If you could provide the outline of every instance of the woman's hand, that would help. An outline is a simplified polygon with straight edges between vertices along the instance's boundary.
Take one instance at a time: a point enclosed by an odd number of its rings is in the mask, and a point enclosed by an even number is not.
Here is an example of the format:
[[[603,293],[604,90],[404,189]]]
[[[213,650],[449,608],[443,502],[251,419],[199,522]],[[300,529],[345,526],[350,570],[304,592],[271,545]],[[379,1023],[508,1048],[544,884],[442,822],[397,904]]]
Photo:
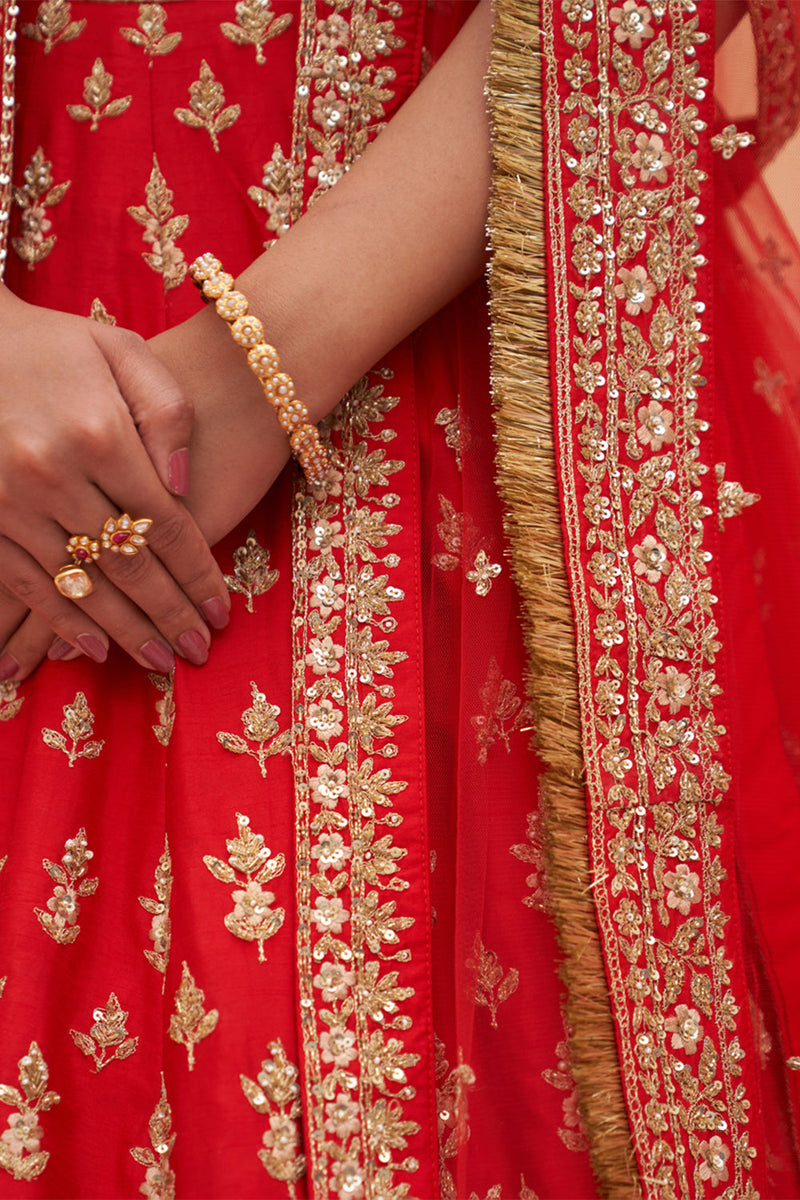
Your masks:
[[[215,628],[226,624],[229,600],[222,576],[197,525],[164,484],[181,493],[188,487],[187,446],[192,419],[191,404],[137,335],[80,318],[29,306],[0,287],[0,576],[0,581],[65,642],[100,662],[105,658],[110,636],[144,666],[167,672],[173,664],[172,648],[195,664],[205,661],[210,635],[198,609]],[[98,537],[106,519],[121,512],[152,519],[147,548],[134,556],[104,552],[89,572],[96,586],[92,595],[76,602],[60,596],[52,577],[70,559],[64,547],[72,533]],[[42,626],[22,624],[0,654],[0,679],[21,678],[26,672],[13,649],[42,644]]]

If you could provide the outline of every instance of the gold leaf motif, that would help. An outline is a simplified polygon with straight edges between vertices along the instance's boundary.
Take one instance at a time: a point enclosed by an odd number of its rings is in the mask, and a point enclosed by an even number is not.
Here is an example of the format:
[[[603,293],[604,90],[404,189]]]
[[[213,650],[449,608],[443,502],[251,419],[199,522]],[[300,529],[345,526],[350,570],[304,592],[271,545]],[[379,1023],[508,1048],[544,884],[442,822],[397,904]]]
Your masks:
[[[291,743],[291,730],[275,736],[278,732],[278,725],[275,719],[280,713],[280,708],[267,702],[265,694],[261,692],[255,682],[251,682],[252,706],[242,713],[241,718],[246,738],[230,733],[219,731],[216,736],[221,745],[231,753],[253,757],[258,763],[262,777],[266,778],[266,759],[276,754],[289,752]],[[252,749],[248,742],[254,743],[256,748]]]
[[[275,143],[272,157],[263,166],[262,186],[252,186],[248,188],[248,194],[258,206],[268,213],[266,229],[280,236],[287,232],[291,225],[293,172],[291,163],[285,156],[279,144]]]
[[[444,428],[446,445],[454,451],[456,463],[458,470],[462,470],[462,458],[463,450],[469,446],[469,433],[465,422],[462,428],[460,409],[456,407],[452,409],[443,408],[436,415],[434,419],[436,425]]]
[[[186,277],[187,268],[183,252],[176,246],[176,239],[184,233],[190,223],[188,215],[175,216],[172,205],[173,197],[154,155],[152,172],[145,189],[146,206],[128,206],[127,213],[144,228],[143,240],[154,248],[141,254],[144,260],[153,271],[162,275],[164,290],[168,291],[180,285]]]
[[[76,1046],[87,1056],[93,1058],[97,1073],[114,1060],[123,1060],[134,1054],[138,1045],[139,1037],[128,1037],[126,1026],[129,1014],[122,1009],[116,996],[112,991],[104,1008],[96,1008],[93,1013],[94,1022],[88,1035],[70,1028],[70,1034]]]
[[[515,968],[511,968],[505,974],[496,954],[492,951],[486,950],[479,932],[475,938],[472,955],[466,962],[467,967],[476,973],[476,989],[475,1000],[477,1004],[489,1009],[492,1028],[498,1028],[497,1015],[499,1005],[505,1001],[517,990],[519,983],[519,971]]]
[[[739,150],[753,144],[755,137],[751,132],[739,132],[732,123],[724,127],[722,131],[711,138],[711,145],[713,150],[721,153],[723,159],[729,159]]]
[[[48,233],[53,225],[45,211],[60,202],[70,186],[71,180],[55,186],[52,175],[52,163],[45,158],[43,148],[39,146],[24,171],[22,187],[13,187],[12,193],[14,202],[22,211],[20,226],[22,235],[11,239],[12,247],[22,261],[26,262],[30,271],[50,254],[57,240],[56,235]]]
[[[238,547],[233,553],[234,574],[224,576],[225,582],[230,592],[240,594],[246,597],[246,608],[249,613],[254,613],[253,598],[264,594],[272,588],[279,577],[279,570],[270,568],[270,551],[259,544],[254,531],[251,530],[243,546]]]
[[[210,1035],[216,1027],[220,1013],[215,1009],[204,1011],[205,996],[202,989],[198,988],[185,960],[182,965],[182,979],[175,996],[175,1011],[170,1019],[169,1034],[172,1040],[187,1047],[189,1071],[193,1070],[195,1059],[195,1045]]]
[[[59,750],[67,756],[70,768],[79,759],[93,759],[99,756],[106,742],[90,740],[95,718],[89,707],[84,693],[79,691],[72,703],[63,707],[64,719],[61,727],[62,733],[45,727],[42,731],[43,741],[48,747]],[[86,744],[80,746],[81,741]]]
[[[162,993],[165,982],[165,974],[169,960],[171,940],[170,903],[173,877],[168,841],[165,835],[165,846],[156,868],[154,885],[155,899],[147,897],[139,897],[139,903],[145,911],[151,914],[151,924],[149,936],[153,944],[153,949],[145,949],[143,953],[152,966],[164,975],[162,983]]]
[[[116,318],[108,312],[101,300],[96,297],[92,302],[89,315],[89,319],[101,324],[109,326],[116,326],[117,322]]]
[[[490,747],[498,737],[504,743],[507,753],[511,751],[510,734],[533,724],[533,717],[529,704],[523,704],[512,681],[503,679],[496,658],[491,656],[487,678],[479,693],[483,711],[471,717],[470,722],[475,732],[478,749],[478,764],[485,765]]]
[[[256,1111],[269,1117],[269,1130],[263,1136],[264,1148],[258,1151],[258,1156],[269,1176],[287,1183],[289,1196],[294,1198],[296,1194],[294,1184],[306,1171],[305,1157],[300,1153],[301,1140],[300,1118],[302,1114],[297,1066],[289,1061],[279,1038],[268,1044],[269,1057],[262,1061],[261,1069],[256,1082],[241,1074],[240,1081],[245,1097]]]
[[[9,721],[18,715],[24,701],[24,697],[18,695],[17,685],[9,681],[5,681],[0,684],[0,721]]]
[[[155,707],[159,717],[159,724],[151,727],[157,739],[162,746],[167,747],[170,741],[175,722],[176,708],[174,700],[174,677],[153,673],[149,673],[148,678],[155,688],[162,693],[162,697],[156,703]]]
[[[79,122],[91,121],[90,131],[95,132],[99,125],[99,121],[105,117],[120,117],[128,108],[133,100],[131,95],[114,100],[110,99],[113,76],[105,70],[102,59],[98,57],[94,62],[91,74],[84,79],[84,105],[66,105],[67,111],[70,117]]]
[[[235,909],[225,917],[225,927],[235,936],[247,941],[256,941],[258,945],[258,960],[265,962],[264,943],[279,931],[285,921],[285,908],[271,908],[276,896],[270,891],[264,891],[262,885],[282,874],[285,869],[285,859],[283,854],[272,856],[263,836],[250,831],[249,817],[236,813],[238,837],[227,841],[228,858],[227,864],[211,856],[204,856],[203,861],[213,876],[222,882],[241,885],[232,894]]]
[[[39,1113],[50,1109],[60,1102],[59,1094],[47,1090],[49,1072],[37,1043],[32,1041],[27,1052],[19,1061],[19,1089],[6,1085],[0,1085],[0,1103],[16,1109],[8,1119],[8,1128],[0,1137],[0,1164],[15,1180],[28,1181],[39,1177],[47,1164],[50,1152],[39,1150],[44,1132],[38,1122]]]
[[[254,45],[256,52],[256,60],[258,64],[264,64],[266,60],[263,49],[265,43],[285,31],[291,24],[294,16],[289,12],[279,17],[272,13],[270,7],[270,0],[239,0],[235,7],[237,20],[235,24],[230,22],[221,23],[220,28],[224,36],[239,46]]]
[[[137,19],[138,29],[126,27],[120,29],[121,36],[134,45],[140,46],[149,58],[148,66],[152,68],[154,58],[164,56],[174,51],[183,38],[181,33],[166,34],[167,13],[162,5],[157,3],[141,3],[139,7],[139,15]]]
[[[501,572],[501,565],[490,561],[484,540],[469,513],[459,513],[447,498],[440,494],[439,501],[443,519],[437,526],[437,532],[446,549],[431,556],[433,565],[442,570],[451,571],[463,566],[467,580],[475,585],[476,594],[486,597],[491,589],[493,581]]]
[[[541,1073],[543,1079],[554,1088],[567,1093],[562,1100],[563,1124],[558,1130],[559,1137],[568,1150],[575,1152],[586,1152],[588,1143],[581,1116],[578,1109],[576,1084],[571,1069],[568,1044],[565,1039],[556,1045],[556,1054],[558,1061],[556,1069],[545,1068]]]
[[[84,878],[89,863],[94,853],[88,849],[85,829],[81,828],[76,835],[65,842],[65,852],[60,865],[44,858],[43,867],[56,884],[52,897],[47,903],[47,910],[36,908],[34,912],[45,931],[58,943],[64,945],[73,943],[79,935],[80,927],[76,922],[80,912],[79,898],[93,895],[99,884],[98,877]]]
[[[65,0],[43,0],[38,9],[35,24],[27,24],[22,27],[22,33],[33,40],[44,44],[44,54],[49,54],[56,44],[60,42],[66,43],[76,39],[83,31],[87,23],[85,18],[77,21],[71,21],[71,4]]]
[[[466,1144],[470,1135],[468,1119],[468,1090],[476,1084],[476,1075],[470,1066],[464,1063],[462,1049],[458,1048],[457,1065],[451,1070],[445,1055],[445,1047],[438,1037],[434,1036],[436,1092],[436,1103],[441,1161],[441,1191],[443,1197],[456,1197],[455,1183],[445,1164],[446,1160],[455,1156]]]
[[[147,1168],[144,1184],[140,1187],[140,1191],[150,1200],[175,1200],[175,1174],[170,1165],[170,1159],[176,1136],[172,1131],[172,1115],[166,1092],[164,1081],[162,1076],[160,1098],[149,1119],[149,1134],[151,1147],[133,1147],[129,1152],[136,1162]]]
[[[718,512],[718,523],[720,530],[724,530],[724,521],[743,512],[745,508],[753,505],[760,500],[760,496],[754,493],[747,492],[740,483],[725,479],[725,463],[716,464]]]
[[[543,911],[549,911],[550,905],[544,882],[545,857],[544,848],[544,834],[539,810],[527,813],[526,842],[510,846],[510,853],[519,860],[531,866],[534,870],[526,877],[526,884],[532,891],[522,899],[526,906]]]
[[[223,87],[216,79],[212,70],[206,61],[202,59],[198,79],[189,86],[190,108],[186,109],[178,108],[174,110],[175,117],[182,123],[194,129],[206,129],[210,137],[215,152],[219,152],[218,134],[231,127],[240,116],[241,109],[238,104],[226,107]]]

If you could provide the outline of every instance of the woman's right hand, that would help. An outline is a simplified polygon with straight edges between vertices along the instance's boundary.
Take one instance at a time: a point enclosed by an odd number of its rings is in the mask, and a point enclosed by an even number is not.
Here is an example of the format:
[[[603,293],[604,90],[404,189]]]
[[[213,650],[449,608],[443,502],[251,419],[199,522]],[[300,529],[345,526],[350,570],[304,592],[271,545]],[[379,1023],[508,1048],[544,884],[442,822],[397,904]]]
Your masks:
[[[138,335],[78,317],[31,306],[0,286],[0,575],[1,583],[65,642],[98,661],[105,658],[110,637],[147,668],[167,673],[173,664],[173,650],[198,665],[206,659],[210,636],[206,622],[220,629],[227,621],[229,600],[224,581],[203,536],[181,502],[166,489],[183,494],[188,486],[188,443],[192,420],[192,406]],[[60,595],[53,583],[54,574],[69,561],[65,542],[75,533],[98,539],[105,520],[122,512],[152,519],[147,546],[134,556],[104,551],[89,572],[96,589],[87,599],[72,601]],[[0,650],[0,679],[19,679],[29,672],[14,653],[15,646],[43,643],[43,626],[24,622]],[[137,430],[137,412],[147,415],[147,423]]]

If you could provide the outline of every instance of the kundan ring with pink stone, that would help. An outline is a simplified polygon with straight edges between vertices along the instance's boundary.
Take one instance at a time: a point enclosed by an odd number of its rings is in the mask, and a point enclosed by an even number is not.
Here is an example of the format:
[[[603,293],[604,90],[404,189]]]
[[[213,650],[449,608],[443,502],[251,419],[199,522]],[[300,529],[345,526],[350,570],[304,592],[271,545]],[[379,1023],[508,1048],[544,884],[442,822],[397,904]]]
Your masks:
[[[141,548],[148,544],[145,535],[152,525],[152,520],[148,518],[132,519],[128,513],[122,513],[118,518],[110,517],[104,524],[101,536],[102,548],[116,553],[120,553],[130,556],[137,554]]]

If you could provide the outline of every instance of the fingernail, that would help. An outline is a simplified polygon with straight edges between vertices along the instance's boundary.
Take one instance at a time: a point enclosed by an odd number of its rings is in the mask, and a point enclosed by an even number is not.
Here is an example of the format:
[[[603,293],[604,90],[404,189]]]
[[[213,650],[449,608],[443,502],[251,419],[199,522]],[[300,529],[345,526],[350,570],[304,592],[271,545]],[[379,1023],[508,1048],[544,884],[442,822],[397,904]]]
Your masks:
[[[4,653],[0,659],[0,681],[8,680],[12,676],[19,671],[20,666],[17,660],[9,653]]]
[[[168,463],[168,470],[170,486],[174,492],[180,495],[185,495],[189,488],[189,455],[188,448],[181,448],[171,454]]]
[[[97,663],[105,662],[108,654],[108,649],[96,636],[89,634],[81,634],[75,639],[85,655]]]
[[[56,661],[63,660],[74,649],[72,645],[59,637],[55,639],[47,653],[47,657],[51,660]]]
[[[229,622],[229,611],[225,603],[221,597],[214,597],[200,606],[203,615],[207,621],[214,629],[219,630],[225,628]]]
[[[159,641],[153,639],[144,644],[140,649],[140,653],[147,663],[161,673],[170,674],[175,665],[174,656],[168,647]]]
[[[180,652],[187,660],[195,665],[202,665],[208,660],[208,649],[202,636],[196,631],[187,631],[177,639],[176,644]]]

